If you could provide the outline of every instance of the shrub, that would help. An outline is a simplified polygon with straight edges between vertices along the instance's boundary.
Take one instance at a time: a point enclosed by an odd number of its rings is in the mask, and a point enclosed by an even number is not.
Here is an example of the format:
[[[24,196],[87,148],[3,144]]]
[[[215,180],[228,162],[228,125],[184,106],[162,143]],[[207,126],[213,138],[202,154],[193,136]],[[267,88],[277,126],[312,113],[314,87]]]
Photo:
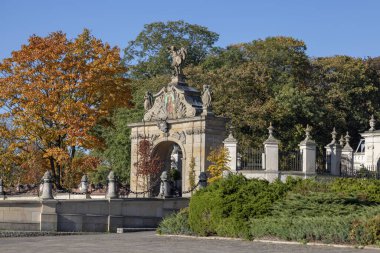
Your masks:
[[[190,228],[188,221],[189,210],[188,208],[184,208],[179,212],[171,215],[163,219],[159,225],[156,231],[160,234],[182,234],[189,235],[193,234],[192,230]]]
[[[260,217],[268,214],[273,203],[285,194],[288,189],[287,185],[278,181],[271,184],[264,180],[252,179],[250,180],[240,175],[232,175],[227,178],[222,180],[218,180],[204,190],[198,192],[192,197],[190,202],[189,223],[193,231],[200,235],[219,235],[237,237],[249,237],[247,223],[248,220],[253,217]]]
[[[308,241],[321,241],[327,243],[349,243],[365,245],[368,244],[373,244],[380,241],[378,236],[380,230],[379,215],[374,216],[380,212],[380,206],[368,207],[359,214],[352,214],[344,216],[329,216],[325,215],[317,216],[288,216],[278,217],[274,216],[257,219],[252,219],[250,223],[250,233],[252,237],[257,238],[270,236],[287,240]]]
[[[362,199],[375,202],[380,203],[380,180],[372,179],[365,179],[343,178],[339,178],[329,183],[329,188],[331,192],[335,192],[341,194],[355,194]]]

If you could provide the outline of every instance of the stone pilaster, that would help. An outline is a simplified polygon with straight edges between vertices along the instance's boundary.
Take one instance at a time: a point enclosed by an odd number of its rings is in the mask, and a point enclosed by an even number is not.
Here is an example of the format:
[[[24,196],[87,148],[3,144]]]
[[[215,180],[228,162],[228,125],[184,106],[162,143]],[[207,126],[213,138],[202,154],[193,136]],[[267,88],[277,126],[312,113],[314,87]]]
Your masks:
[[[348,130],[345,137],[345,145],[342,150],[341,159],[341,167],[350,170],[354,169],[353,168],[353,162],[354,164],[353,154],[354,152],[349,142],[351,137],[349,135]]]
[[[279,168],[279,141],[273,136],[273,132],[274,128],[273,127],[271,122],[268,128],[269,136],[265,142],[262,144],[264,144],[265,158],[265,167],[266,171],[273,171],[278,172]]]
[[[301,156],[302,154],[302,170],[304,174],[305,172],[305,177],[312,175],[316,173],[316,144],[314,140],[313,141],[310,134],[311,130],[311,129],[308,124],[307,127],[305,131],[306,135],[306,138],[302,141],[301,141],[299,145]]]
[[[330,172],[331,175],[339,176],[340,174],[340,162],[341,158],[342,146],[336,141],[337,134],[334,127],[332,134],[331,132],[332,137],[332,141],[327,145],[325,146],[326,152],[326,158],[327,162],[326,163],[326,167]]]
[[[229,135],[223,142],[224,146],[228,151],[229,155],[229,161],[227,165],[230,168],[231,172],[236,172],[237,170],[237,148],[238,142],[233,136],[231,131]]]
[[[370,128],[367,132],[361,133],[361,135],[365,140],[365,158],[364,165],[367,167],[380,167],[380,130],[376,130],[375,128],[376,122],[374,117],[373,114],[370,120]]]

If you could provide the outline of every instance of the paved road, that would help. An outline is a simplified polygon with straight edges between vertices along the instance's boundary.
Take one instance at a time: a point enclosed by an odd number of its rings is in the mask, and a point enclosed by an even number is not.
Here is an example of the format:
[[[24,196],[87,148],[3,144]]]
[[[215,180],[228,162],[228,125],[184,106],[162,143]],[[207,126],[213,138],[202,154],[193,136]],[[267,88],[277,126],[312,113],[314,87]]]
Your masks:
[[[267,252],[274,253],[278,252],[285,253],[318,253],[322,252],[337,253],[351,253],[355,252],[370,253],[379,253],[380,250],[372,250],[370,249],[360,250],[352,248],[341,248],[299,245],[287,245],[245,241],[227,240],[211,240],[171,237],[157,236],[152,232],[139,232],[135,233],[113,234],[78,235],[72,236],[53,236],[39,237],[17,238],[0,238],[0,253],[101,253],[142,253],[161,252],[166,253],[170,252],[181,253],[195,252],[216,253],[250,253],[254,252],[263,253]]]

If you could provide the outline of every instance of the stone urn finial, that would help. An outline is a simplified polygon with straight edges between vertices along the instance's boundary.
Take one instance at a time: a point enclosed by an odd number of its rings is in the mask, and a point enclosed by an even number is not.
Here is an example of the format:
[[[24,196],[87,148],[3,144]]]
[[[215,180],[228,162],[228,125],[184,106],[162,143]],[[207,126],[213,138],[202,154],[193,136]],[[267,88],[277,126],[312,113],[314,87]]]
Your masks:
[[[268,129],[269,137],[272,137],[273,139],[273,133],[274,127],[272,126],[272,122],[270,122],[270,126],[266,129]]]
[[[351,138],[348,131],[347,130],[346,134],[345,138],[344,136],[346,144],[349,143],[349,142]]]
[[[339,141],[340,146],[342,146],[343,148],[344,144],[344,139],[343,134],[342,134]]]
[[[306,140],[310,140],[311,138],[311,133],[310,135],[311,129],[309,125],[308,123],[307,126],[305,130],[306,138]]]
[[[376,122],[373,113],[369,122],[370,126],[369,132],[370,131],[374,131],[375,130],[375,126]]]
[[[336,143],[336,141],[337,133],[335,128],[334,126],[332,133],[331,131],[332,138],[332,142],[330,143],[334,144]]]

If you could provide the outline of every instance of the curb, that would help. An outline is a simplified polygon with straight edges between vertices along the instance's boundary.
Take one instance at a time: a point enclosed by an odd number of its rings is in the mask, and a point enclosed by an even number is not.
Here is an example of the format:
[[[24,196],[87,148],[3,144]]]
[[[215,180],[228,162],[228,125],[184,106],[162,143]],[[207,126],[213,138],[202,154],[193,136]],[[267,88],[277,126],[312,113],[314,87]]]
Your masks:
[[[273,244],[298,245],[317,246],[340,248],[362,249],[379,250],[380,252],[380,247],[364,246],[347,245],[341,244],[330,244],[318,243],[314,242],[302,243],[294,241],[272,240],[259,239],[255,239],[250,242],[272,243]],[[237,241],[248,241],[240,238],[223,237],[219,237],[215,236],[205,237],[186,235],[174,235],[156,234],[157,236],[172,237],[186,238],[190,239],[207,240],[216,240]]]

